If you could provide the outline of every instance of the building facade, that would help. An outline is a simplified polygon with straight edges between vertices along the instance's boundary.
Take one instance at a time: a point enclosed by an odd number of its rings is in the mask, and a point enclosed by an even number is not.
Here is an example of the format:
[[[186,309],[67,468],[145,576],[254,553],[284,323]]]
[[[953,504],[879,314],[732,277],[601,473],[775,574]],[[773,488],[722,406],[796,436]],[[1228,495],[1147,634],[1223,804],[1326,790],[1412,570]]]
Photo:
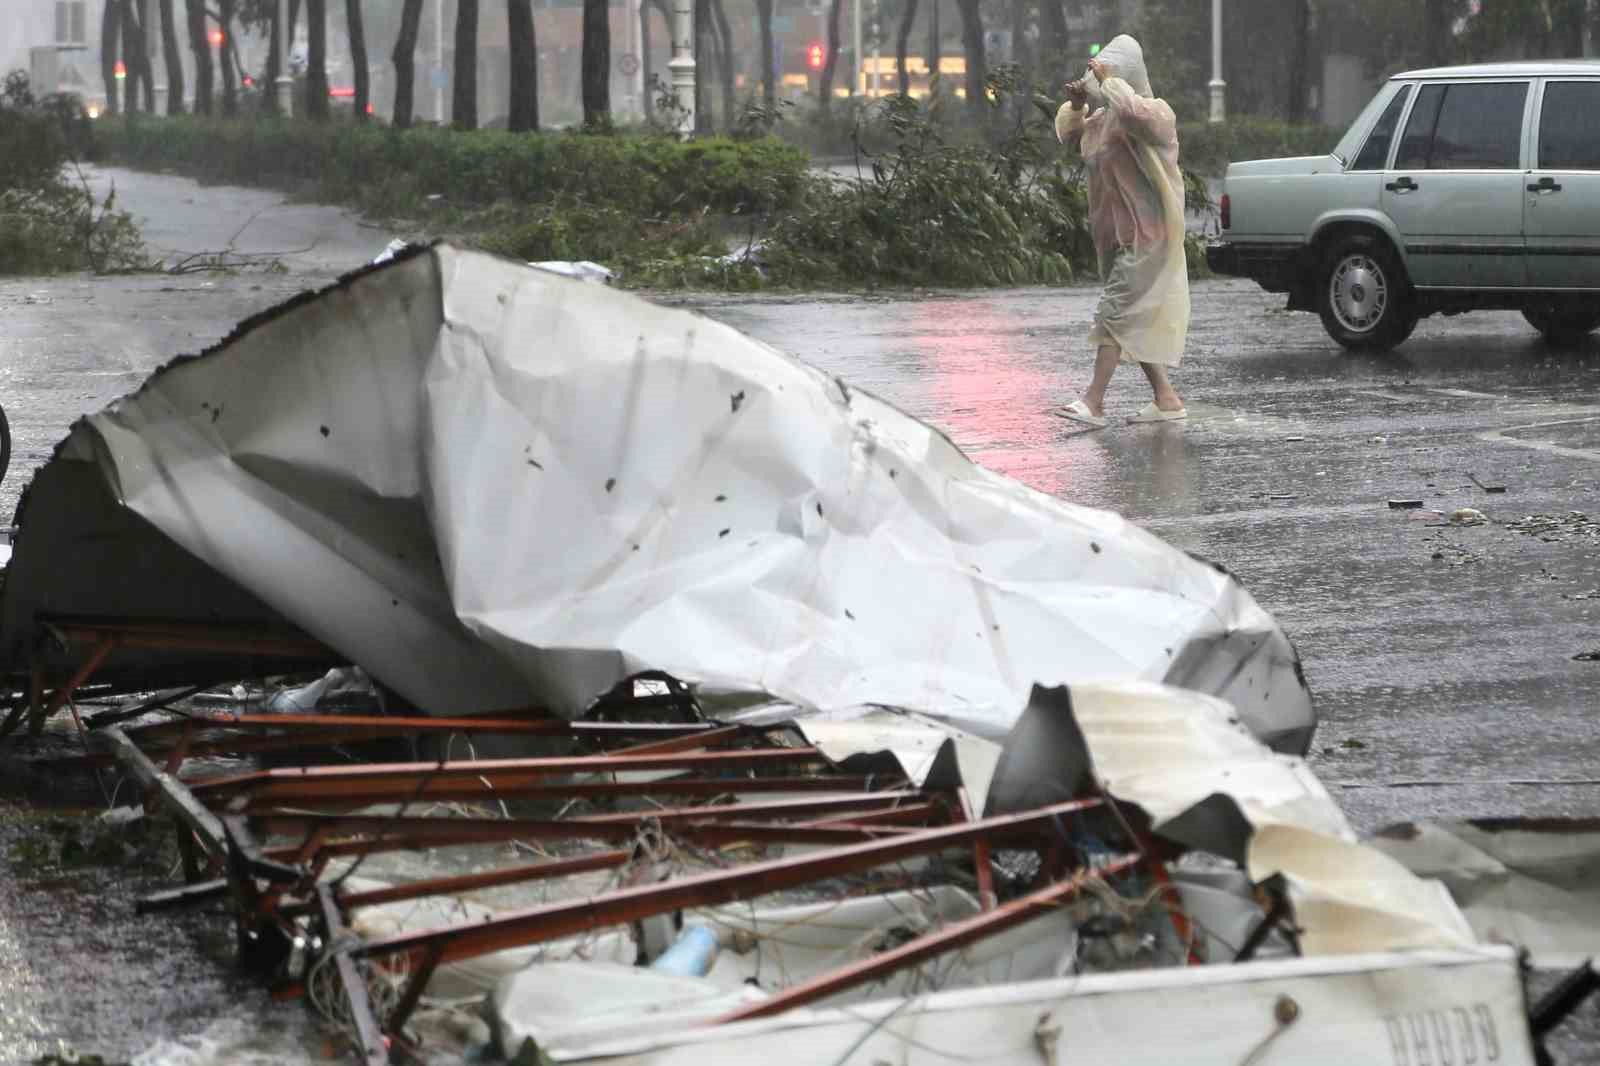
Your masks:
[[[104,99],[98,67],[100,26],[105,0],[6,0],[0,7],[0,76],[19,70],[28,74],[36,95],[61,91],[77,93],[92,103]]]

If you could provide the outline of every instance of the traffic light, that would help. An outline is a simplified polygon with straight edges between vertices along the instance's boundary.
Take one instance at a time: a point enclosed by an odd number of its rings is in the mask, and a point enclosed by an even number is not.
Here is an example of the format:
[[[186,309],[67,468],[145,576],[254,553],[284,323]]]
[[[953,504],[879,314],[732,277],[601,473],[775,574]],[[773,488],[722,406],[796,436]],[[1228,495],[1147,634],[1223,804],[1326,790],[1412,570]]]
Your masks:
[[[824,66],[825,54],[824,46],[819,42],[812,42],[807,49],[807,61],[810,68],[818,71]]]
[[[126,79],[127,75],[127,68],[123,61],[119,60],[115,62],[114,71],[114,79],[118,81],[122,81]]]
[[[213,29],[209,35],[210,44],[215,47],[221,47],[225,39],[223,31],[219,29]]]

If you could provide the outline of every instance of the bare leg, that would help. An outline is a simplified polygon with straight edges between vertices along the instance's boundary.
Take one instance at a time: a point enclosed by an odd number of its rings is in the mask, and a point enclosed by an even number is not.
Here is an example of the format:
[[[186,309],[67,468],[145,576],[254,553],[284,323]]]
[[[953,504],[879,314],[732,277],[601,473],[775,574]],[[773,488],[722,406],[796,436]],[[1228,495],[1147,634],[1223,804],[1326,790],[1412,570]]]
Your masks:
[[[1098,348],[1091,382],[1083,395],[1083,401],[1093,414],[1099,417],[1104,417],[1104,397],[1113,374],[1121,360],[1121,349],[1114,345],[1103,345]]]
[[[1164,411],[1177,411],[1184,409],[1184,403],[1174,389],[1168,378],[1164,365],[1151,363],[1140,363],[1152,387],[1157,408]]]

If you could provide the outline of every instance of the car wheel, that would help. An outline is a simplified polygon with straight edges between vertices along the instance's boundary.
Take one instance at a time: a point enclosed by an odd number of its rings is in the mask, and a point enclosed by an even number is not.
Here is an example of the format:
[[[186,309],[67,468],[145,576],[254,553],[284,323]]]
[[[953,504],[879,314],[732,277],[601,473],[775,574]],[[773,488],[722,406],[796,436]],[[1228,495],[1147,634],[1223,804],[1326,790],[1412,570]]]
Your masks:
[[[1560,312],[1543,309],[1524,309],[1522,314],[1526,321],[1543,335],[1548,343],[1554,346],[1570,347],[1581,343],[1586,336],[1600,326],[1600,313],[1582,312]]]
[[[1318,307],[1326,332],[1341,345],[1352,350],[1384,351],[1403,343],[1416,327],[1418,318],[1407,277],[1396,256],[1383,239],[1367,234],[1352,234],[1334,241],[1321,261],[1318,277]]]

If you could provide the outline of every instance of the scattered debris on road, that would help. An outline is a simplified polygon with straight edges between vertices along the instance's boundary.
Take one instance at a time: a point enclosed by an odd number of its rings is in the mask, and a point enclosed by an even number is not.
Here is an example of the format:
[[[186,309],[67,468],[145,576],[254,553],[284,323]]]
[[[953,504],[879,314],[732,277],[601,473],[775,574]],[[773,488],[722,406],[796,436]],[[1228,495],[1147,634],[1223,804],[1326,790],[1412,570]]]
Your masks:
[[[1497,484],[1495,485],[1484,484],[1474,473],[1468,473],[1468,478],[1480,489],[1489,494],[1504,494],[1506,491],[1506,486]]]
[[[1586,512],[1571,511],[1564,515],[1534,514],[1506,524],[1506,528],[1512,531],[1539,538],[1549,543],[1556,543],[1566,540],[1583,537],[1600,538],[1600,522],[1590,518]]]
[[[1488,523],[1488,517],[1480,510],[1468,507],[1462,507],[1452,512],[1450,516],[1450,522],[1455,525],[1464,526],[1474,526]]]

